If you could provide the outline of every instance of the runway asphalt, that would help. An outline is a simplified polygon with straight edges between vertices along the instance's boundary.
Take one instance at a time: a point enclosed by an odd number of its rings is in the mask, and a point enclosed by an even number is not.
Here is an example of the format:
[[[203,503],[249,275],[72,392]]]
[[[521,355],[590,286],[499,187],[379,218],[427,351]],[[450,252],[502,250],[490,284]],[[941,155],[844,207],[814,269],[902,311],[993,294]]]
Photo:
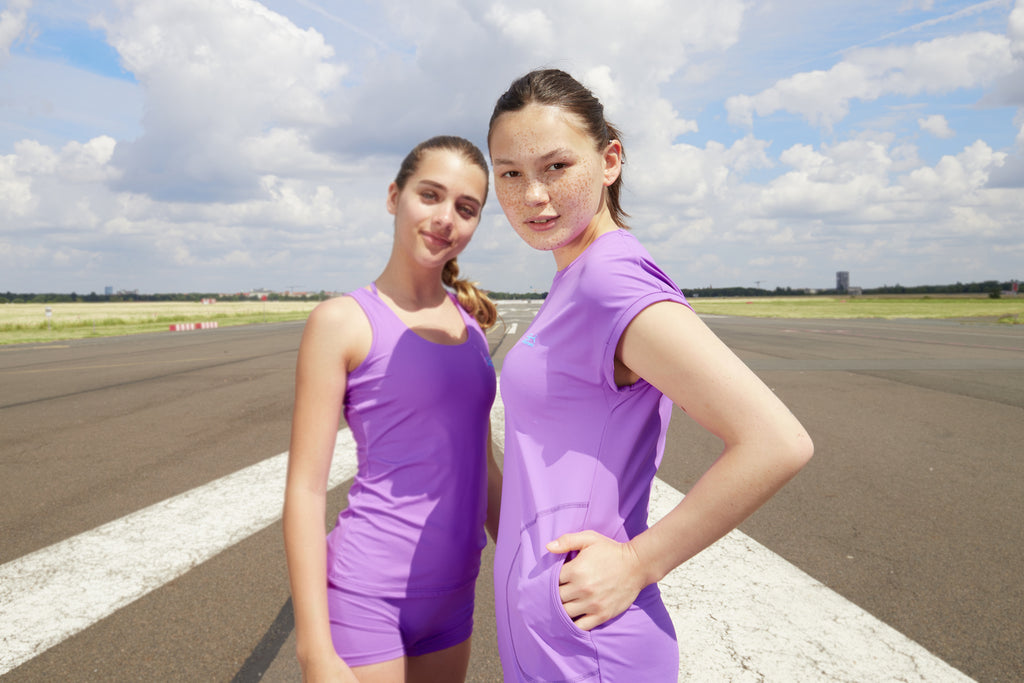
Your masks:
[[[740,529],[745,535],[967,676],[979,681],[1016,681],[1024,670],[1022,596],[1024,467],[1019,455],[1024,438],[1024,328],[931,321],[795,321],[708,317],[707,322],[790,406],[814,437],[817,454],[805,471]],[[127,518],[111,535],[121,540],[137,514],[176,496],[193,496],[196,509],[145,522],[145,533],[179,546],[225,516],[214,507],[226,494],[203,499],[212,480],[246,471],[255,472],[254,488],[272,475],[252,469],[287,450],[294,362],[301,324],[268,325],[0,348],[0,574],[64,548],[71,576],[85,575],[86,561],[113,585],[126,583],[118,568],[140,562],[135,551],[94,559],[75,554],[72,542]],[[48,603],[47,637],[58,640],[14,666],[0,666],[3,681],[98,680],[297,680],[279,521],[274,519],[70,634],[60,630],[73,619],[62,609],[81,597],[75,587]],[[679,412],[674,419],[660,480],[684,493],[717,454],[718,444]],[[488,583],[481,580],[470,681],[499,681]],[[522,332],[536,308],[503,304],[507,326],[490,335],[497,364]],[[330,519],[343,504],[347,485],[343,482],[329,495]],[[0,586],[0,625],[18,600]],[[18,637],[30,641],[39,634],[26,627]],[[146,567],[168,559],[166,551]]]

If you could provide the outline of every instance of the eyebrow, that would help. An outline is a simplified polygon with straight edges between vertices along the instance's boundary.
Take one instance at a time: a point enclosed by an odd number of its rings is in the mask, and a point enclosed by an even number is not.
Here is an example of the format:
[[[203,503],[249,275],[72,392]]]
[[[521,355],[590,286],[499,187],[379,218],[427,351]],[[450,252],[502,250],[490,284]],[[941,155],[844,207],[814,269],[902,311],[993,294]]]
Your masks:
[[[571,155],[571,151],[567,148],[558,148],[548,152],[540,157],[539,161],[544,162],[556,157],[568,155]],[[516,162],[504,159],[493,159],[492,162],[494,166],[503,165],[515,165]]]

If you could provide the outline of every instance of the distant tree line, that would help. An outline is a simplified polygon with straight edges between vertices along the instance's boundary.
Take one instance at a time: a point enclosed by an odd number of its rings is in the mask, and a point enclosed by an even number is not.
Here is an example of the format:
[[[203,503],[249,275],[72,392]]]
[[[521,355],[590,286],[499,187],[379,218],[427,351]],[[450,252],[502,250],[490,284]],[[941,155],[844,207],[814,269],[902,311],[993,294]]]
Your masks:
[[[809,290],[778,287],[773,290],[751,287],[719,287],[687,288],[680,288],[687,298],[706,297],[749,297],[806,296],[811,293]]]
[[[253,294],[247,293],[224,294],[220,293],[168,293],[142,294],[135,292],[120,292],[113,294],[99,294],[92,292],[86,295],[81,295],[75,292],[69,293],[13,293],[9,291],[0,295],[0,303],[37,303],[41,304],[56,303],[145,302],[199,302],[203,299],[214,299],[225,302],[262,300],[264,296],[270,301],[285,300],[289,301],[304,300],[316,301],[328,298],[333,295],[327,292],[309,293],[298,295],[270,292]]]
[[[545,299],[548,292],[537,292],[533,291],[528,293],[521,293],[494,291],[488,291],[487,294],[490,299],[495,300],[532,300]]]
[[[1003,281],[990,280],[981,282],[938,285],[904,286],[898,284],[890,286],[886,285],[875,288],[860,288],[860,294],[867,295],[902,294],[916,295],[943,294],[998,294],[1011,289],[1012,281]],[[832,296],[847,294],[836,289],[813,289],[784,287],[777,287],[773,290],[750,287],[727,287],[721,288],[708,287],[704,288],[681,288],[686,297],[768,297],[817,295]]]
[[[951,285],[930,285],[905,287],[898,284],[891,286],[862,290],[866,294],[926,294],[991,293],[1011,290],[1012,282],[1008,281],[1001,282],[994,280],[982,281],[984,282],[966,283],[957,282]]]
[[[58,293],[13,293],[9,291],[0,295],[0,303],[29,303],[126,302],[136,301],[141,302],[198,302],[205,298],[212,298],[221,301],[250,301],[265,298],[270,301],[283,300],[322,300],[334,295],[329,292],[307,293],[300,295],[270,292],[225,294],[219,293],[182,293],[142,294],[135,292],[119,292],[115,294],[99,294],[92,292],[86,295]],[[908,295],[952,294],[985,294],[998,297],[1001,292],[1011,290],[1011,281],[988,280],[980,282],[939,285],[904,286],[898,284],[860,290],[863,295],[903,294]],[[834,289],[821,289],[811,290],[804,288],[778,287],[771,289],[752,287],[719,287],[685,288],[681,290],[688,297],[767,297],[847,294]],[[519,299],[536,300],[546,298],[547,292],[517,292],[491,291],[487,295],[494,300],[508,300]]]

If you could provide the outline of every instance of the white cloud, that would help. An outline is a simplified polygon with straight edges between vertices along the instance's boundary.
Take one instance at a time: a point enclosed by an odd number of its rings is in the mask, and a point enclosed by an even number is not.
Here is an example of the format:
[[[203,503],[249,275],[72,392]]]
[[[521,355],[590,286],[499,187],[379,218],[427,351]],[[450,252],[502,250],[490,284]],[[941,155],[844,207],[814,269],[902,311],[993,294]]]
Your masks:
[[[31,6],[31,0],[9,0],[6,7],[0,14],[0,68],[4,65],[12,45],[22,33],[26,25],[27,11]]]
[[[731,123],[752,126],[754,115],[765,116],[781,110],[800,115],[814,125],[829,128],[848,115],[852,101],[872,101],[889,94],[912,96],[924,93],[943,93],[986,85],[1018,68],[1007,36],[979,32],[940,38],[907,46],[859,49],[852,52],[841,62],[830,69],[796,74],[753,96],[741,95],[729,98],[726,105]]]
[[[930,115],[930,116],[918,119],[918,123],[921,129],[926,132],[939,138],[946,139],[954,137],[955,133],[949,125],[945,117],[941,115]]]
[[[836,270],[855,268],[854,280],[866,286],[896,281],[934,281],[957,258],[960,281],[1010,276],[1016,227],[1024,217],[1024,113],[1011,124],[1009,106],[1024,112],[1024,0],[1011,11],[1005,3],[836,3],[843,31],[832,21],[806,26],[798,19],[818,11],[799,0],[755,4],[738,0],[637,1],[625,13],[619,2],[595,0],[584,11],[572,0],[455,0],[439,3],[332,4],[300,0],[108,0],[95,6],[99,26],[137,82],[110,80],[18,52],[0,64],[0,267],[26,290],[90,291],[107,284],[146,291],[239,289],[256,286],[344,289],[361,285],[378,273],[389,253],[392,223],[384,208],[384,193],[405,150],[427,136],[450,131],[483,143],[492,103],[512,78],[540,65],[565,68],[593,88],[625,135],[625,206],[637,235],[681,285],[829,286]],[[464,273],[498,290],[545,289],[550,282],[553,260],[522,245],[491,197],[473,243],[460,260]],[[756,122],[756,129],[736,131],[728,122]],[[101,102],[83,106],[93,90]]]
[[[33,206],[33,197],[30,177],[18,173],[17,168],[18,158],[14,155],[0,156],[0,216],[10,219],[27,215]]]
[[[1024,2],[1017,0],[1015,7],[1011,12],[1008,19],[1008,37],[1010,38],[1013,51],[1018,56],[1024,57]]]
[[[494,4],[485,15],[485,20],[499,30],[502,36],[511,42],[524,48],[529,48],[536,44],[551,43],[554,39],[554,32],[550,20],[543,10],[539,8],[523,9],[513,9],[500,2]]]
[[[971,203],[972,197],[987,183],[991,170],[1002,165],[1006,157],[1005,153],[994,152],[984,141],[977,141],[956,156],[945,156],[933,167],[923,167],[908,174],[902,181],[903,187],[911,191],[919,201],[951,200],[966,205]]]
[[[253,137],[274,136],[274,130],[320,126],[328,121],[323,96],[338,84],[346,69],[330,61],[334,52],[314,29],[300,30],[286,18],[251,0],[166,0],[143,2],[119,2],[122,13],[109,13],[97,21],[147,94],[143,136],[118,147],[115,163],[125,170],[120,188],[170,199],[213,200],[251,196],[258,191],[258,174],[244,152]]]

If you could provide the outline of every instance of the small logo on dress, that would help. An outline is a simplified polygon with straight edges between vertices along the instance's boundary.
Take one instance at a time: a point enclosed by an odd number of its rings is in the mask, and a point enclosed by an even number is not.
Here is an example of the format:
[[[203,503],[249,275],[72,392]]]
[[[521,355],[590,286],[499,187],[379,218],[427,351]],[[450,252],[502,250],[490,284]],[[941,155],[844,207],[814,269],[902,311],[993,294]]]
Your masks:
[[[521,342],[526,345],[532,347],[536,345],[537,340],[536,335],[531,334],[527,334],[522,338]]]

